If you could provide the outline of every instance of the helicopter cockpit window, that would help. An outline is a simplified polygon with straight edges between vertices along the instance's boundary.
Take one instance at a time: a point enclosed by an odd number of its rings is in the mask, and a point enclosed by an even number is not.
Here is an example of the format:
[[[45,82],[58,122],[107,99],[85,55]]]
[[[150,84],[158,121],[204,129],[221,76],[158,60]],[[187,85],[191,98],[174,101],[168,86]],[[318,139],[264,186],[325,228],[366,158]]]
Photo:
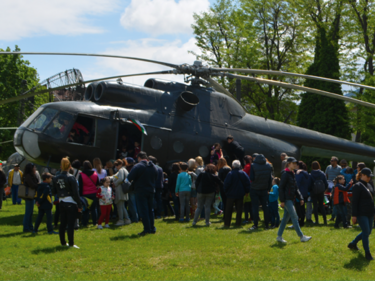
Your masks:
[[[74,116],[71,114],[64,112],[60,112],[54,119],[47,128],[44,133],[56,139],[61,139],[67,136],[70,128],[71,128],[73,122]]]
[[[78,116],[78,117],[71,128],[67,138],[67,142],[72,143],[86,145],[90,146],[94,146],[95,140],[95,120],[92,118],[84,116]]]
[[[50,122],[57,113],[58,111],[54,109],[50,108],[46,108],[28,125],[28,128],[37,132],[42,132],[45,128]]]

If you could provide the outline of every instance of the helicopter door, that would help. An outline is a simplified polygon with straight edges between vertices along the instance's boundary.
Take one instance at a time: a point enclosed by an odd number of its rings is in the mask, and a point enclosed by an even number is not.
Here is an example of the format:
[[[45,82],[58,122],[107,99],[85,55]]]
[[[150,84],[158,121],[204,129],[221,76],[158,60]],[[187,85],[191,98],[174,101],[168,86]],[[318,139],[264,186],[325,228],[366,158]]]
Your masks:
[[[116,155],[116,159],[123,159],[129,157],[135,158],[138,153],[143,150],[145,140],[144,135],[139,129],[136,125],[125,119],[121,119],[117,122],[118,126],[117,146]]]

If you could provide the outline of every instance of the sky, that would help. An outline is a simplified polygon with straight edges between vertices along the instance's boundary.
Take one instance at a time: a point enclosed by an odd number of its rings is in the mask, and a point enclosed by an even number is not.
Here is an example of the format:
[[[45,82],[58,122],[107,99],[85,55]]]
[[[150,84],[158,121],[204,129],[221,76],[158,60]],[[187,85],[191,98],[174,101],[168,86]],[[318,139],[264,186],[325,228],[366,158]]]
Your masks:
[[[187,63],[192,64],[196,58],[187,51],[199,53],[191,26],[194,22],[193,14],[208,11],[209,7],[216,0],[63,0],[35,0],[31,1],[17,0],[3,0],[0,12],[0,49],[9,47],[13,50],[17,44],[21,51],[36,52],[65,52],[111,54],[139,57],[178,64]],[[31,65],[37,69],[41,80],[45,79],[67,69],[76,68],[81,71],[85,80],[116,75],[164,70],[169,70],[169,68],[149,63],[118,59],[68,56],[43,56],[25,55],[24,58],[30,61]],[[132,78],[124,78],[125,82],[141,85],[150,77],[143,76]],[[174,75],[154,76],[153,77],[176,81],[183,81],[183,77]]]

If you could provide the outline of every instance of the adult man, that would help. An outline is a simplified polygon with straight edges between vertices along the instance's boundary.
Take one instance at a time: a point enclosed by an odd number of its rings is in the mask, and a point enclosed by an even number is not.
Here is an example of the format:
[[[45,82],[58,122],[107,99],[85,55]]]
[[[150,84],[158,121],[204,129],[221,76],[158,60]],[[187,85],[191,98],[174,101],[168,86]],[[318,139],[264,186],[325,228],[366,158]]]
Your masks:
[[[251,184],[250,193],[253,209],[254,221],[254,225],[249,230],[255,230],[258,228],[259,214],[259,202],[261,203],[264,214],[265,225],[265,229],[268,229],[269,224],[269,220],[268,193],[272,186],[272,167],[268,164],[264,155],[260,154],[256,156],[256,158],[251,166],[250,175]]]
[[[155,192],[154,205],[156,210],[155,212],[155,216],[158,220],[159,219],[161,218],[162,208],[162,200],[161,195],[164,184],[164,178],[163,169],[159,166],[157,164],[157,159],[154,157],[153,156],[149,156],[148,158],[155,166],[158,172],[157,181],[156,179],[155,188]]]
[[[348,167],[348,162],[344,159],[343,158],[340,162],[340,165],[342,169],[344,169]]]
[[[325,173],[328,181],[329,186],[329,190],[333,188],[333,181],[339,174],[340,176],[340,172],[342,169],[342,167],[338,165],[339,160],[338,159],[337,157],[333,156],[332,156],[330,161],[331,165],[327,166]]]
[[[238,160],[239,160],[242,166],[243,168],[244,166],[244,161],[245,151],[243,147],[236,141],[235,141],[233,136],[229,135],[227,138],[229,153],[234,154],[237,159]]]
[[[140,151],[137,156],[138,162],[132,169],[127,178],[134,186],[134,191],[139,214],[142,219],[142,221],[144,228],[143,232],[137,234],[140,236],[144,236],[148,234],[156,234],[156,229],[154,225],[154,215],[153,204],[155,189],[156,182],[158,177],[158,171],[154,164],[150,161],[149,163],[147,160],[147,155],[144,151]]]
[[[19,164],[14,164],[14,169],[10,170],[8,174],[8,186],[12,187],[11,188],[12,197],[12,201],[13,205],[19,204],[20,206],[21,202],[21,198],[18,198],[18,189],[20,184],[23,184],[23,174],[20,168]]]
[[[66,227],[68,227],[68,234],[69,247],[80,249],[74,243],[74,226],[79,212],[82,212],[82,204],[79,196],[78,189],[77,181],[74,176],[68,173],[71,168],[71,162],[66,158],[61,159],[61,168],[62,172],[57,176],[53,179],[52,194],[58,196],[60,201],[59,205],[60,211],[60,219],[61,221],[59,230],[60,240],[62,246],[68,246],[66,242],[65,235]]]
[[[288,157],[286,153],[281,153],[280,158],[282,162],[281,163],[281,172],[285,170],[287,162]]]

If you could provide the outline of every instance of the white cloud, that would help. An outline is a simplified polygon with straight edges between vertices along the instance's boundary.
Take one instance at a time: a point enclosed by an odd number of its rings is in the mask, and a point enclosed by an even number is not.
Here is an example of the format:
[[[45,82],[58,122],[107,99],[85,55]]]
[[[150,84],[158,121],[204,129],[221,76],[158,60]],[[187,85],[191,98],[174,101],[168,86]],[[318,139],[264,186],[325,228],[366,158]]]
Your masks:
[[[131,4],[127,7],[121,17],[121,23],[124,28],[129,29],[133,29],[143,31],[153,35],[167,34],[190,33],[192,32],[191,26],[194,22],[193,17],[193,13],[199,13],[208,10],[210,4],[208,0],[181,0],[177,2],[174,0],[132,0]]]
[[[0,40],[16,40],[25,37],[29,37],[37,35],[53,34],[56,35],[75,35],[87,33],[99,33],[103,31],[100,27],[93,26],[89,18],[90,16],[103,14],[114,10],[118,5],[118,0],[39,0],[28,1],[22,0],[5,0],[1,1],[0,18],[0,23],[1,29],[0,36]]]
[[[127,56],[137,57],[177,64],[185,63],[192,64],[196,58],[187,51],[193,51],[198,54],[200,53],[199,48],[195,45],[196,39],[192,38],[185,43],[183,43],[179,40],[172,41],[152,39],[132,40],[123,42],[121,47],[117,48],[107,49],[105,53]],[[100,58],[92,69],[81,69],[85,80],[124,74],[129,74],[149,72],[165,70],[171,70],[171,68],[155,64],[130,60]],[[143,76],[124,78],[123,81],[134,84],[143,85],[146,80],[150,78],[157,78],[174,81],[183,82],[183,75],[150,75],[148,76]]]

